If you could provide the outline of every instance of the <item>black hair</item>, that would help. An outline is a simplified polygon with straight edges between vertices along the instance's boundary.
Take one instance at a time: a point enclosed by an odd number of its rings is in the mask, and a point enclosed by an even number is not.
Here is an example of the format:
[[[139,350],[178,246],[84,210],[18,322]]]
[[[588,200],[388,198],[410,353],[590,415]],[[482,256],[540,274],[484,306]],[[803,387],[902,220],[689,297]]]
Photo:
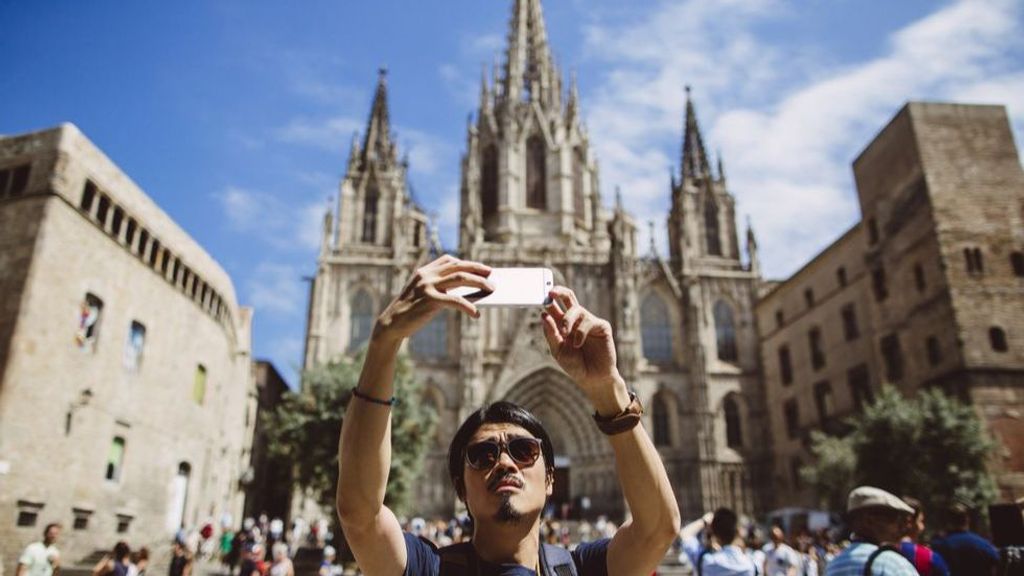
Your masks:
[[[957,502],[950,506],[947,512],[947,516],[948,520],[947,525],[951,528],[959,528],[965,525],[969,525],[970,521],[971,511],[969,507],[962,503]]]
[[[115,561],[120,561],[130,556],[130,548],[127,543],[123,541],[118,541],[115,545],[113,549],[113,557]]]
[[[720,544],[724,546],[731,544],[735,539],[737,535],[738,518],[735,512],[728,508],[723,507],[718,509],[714,512],[710,527],[712,534],[718,539]]]
[[[550,475],[554,471],[554,449],[548,434],[539,420],[525,408],[507,401],[499,401],[482,407],[468,416],[453,437],[448,452],[448,472],[459,499],[465,501],[465,485],[463,475],[464,452],[471,438],[482,425],[492,423],[502,423],[513,424],[521,427],[540,440],[546,469]]]
[[[61,529],[62,527],[63,526],[59,523],[53,522],[52,523],[48,523],[45,527],[43,531],[43,533],[44,539],[48,533],[52,528],[56,528]]]
[[[921,501],[916,498],[908,496],[904,496],[901,498],[913,511],[912,519],[916,519],[923,513],[923,505]]]

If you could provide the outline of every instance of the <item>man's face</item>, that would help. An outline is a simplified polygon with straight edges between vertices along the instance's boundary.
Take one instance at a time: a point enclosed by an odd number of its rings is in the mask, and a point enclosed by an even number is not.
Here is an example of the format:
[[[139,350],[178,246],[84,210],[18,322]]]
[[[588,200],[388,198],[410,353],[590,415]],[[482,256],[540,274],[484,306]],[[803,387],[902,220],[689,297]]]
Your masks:
[[[902,537],[908,521],[907,515],[896,510],[885,508],[877,508],[863,511],[864,518],[859,531],[861,535],[880,543],[898,543]]]
[[[475,469],[463,459],[463,474],[467,507],[477,522],[517,523],[521,521],[533,522],[542,511],[547,497],[552,493],[552,483],[546,472],[546,464],[542,453],[533,464],[519,464],[512,458],[507,450],[501,450],[496,463],[488,469]],[[506,444],[516,437],[534,438],[530,433],[518,425],[503,423],[489,423],[481,426],[470,439],[468,446],[487,440]]]
[[[44,537],[44,544],[49,545],[56,543],[60,535],[61,530],[59,526],[52,526],[45,532]]]

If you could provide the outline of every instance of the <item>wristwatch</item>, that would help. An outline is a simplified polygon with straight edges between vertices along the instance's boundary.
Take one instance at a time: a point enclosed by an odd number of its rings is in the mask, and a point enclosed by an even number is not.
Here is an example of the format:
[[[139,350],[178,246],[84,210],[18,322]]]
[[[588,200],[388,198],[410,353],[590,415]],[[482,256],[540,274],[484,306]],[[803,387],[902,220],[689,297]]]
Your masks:
[[[617,414],[610,416],[601,416],[596,412],[592,415],[600,431],[607,435],[614,435],[622,433],[632,429],[639,423],[643,412],[643,408],[637,396],[634,392],[629,392],[630,402],[622,411]]]

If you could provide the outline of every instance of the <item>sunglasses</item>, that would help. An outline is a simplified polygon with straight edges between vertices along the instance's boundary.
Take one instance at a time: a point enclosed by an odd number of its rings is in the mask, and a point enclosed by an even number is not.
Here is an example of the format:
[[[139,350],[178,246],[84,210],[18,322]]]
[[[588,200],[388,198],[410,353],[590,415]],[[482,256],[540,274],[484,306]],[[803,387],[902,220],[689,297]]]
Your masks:
[[[532,465],[539,459],[542,449],[540,440],[532,437],[514,437],[507,441],[495,440],[486,440],[470,444],[465,451],[466,461],[469,466],[477,470],[488,470],[495,466],[503,451],[507,452],[514,462],[521,467],[527,467]]]

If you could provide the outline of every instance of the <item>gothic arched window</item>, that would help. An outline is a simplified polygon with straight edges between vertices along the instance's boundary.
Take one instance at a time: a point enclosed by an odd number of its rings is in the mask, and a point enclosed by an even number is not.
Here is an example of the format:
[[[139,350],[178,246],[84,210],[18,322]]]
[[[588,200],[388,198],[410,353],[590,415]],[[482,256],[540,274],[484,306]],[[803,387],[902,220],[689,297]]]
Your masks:
[[[543,136],[535,134],[527,140],[526,149],[526,180],[527,208],[546,209],[546,151]]]
[[[645,297],[641,306],[641,314],[642,346],[644,357],[652,362],[659,363],[671,361],[672,355],[672,348],[671,329],[668,308],[661,297],[653,293]]]
[[[379,191],[375,185],[371,185],[366,189],[362,227],[362,242],[367,243],[374,243],[376,239],[377,215],[378,211]]]
[[[716,334],[717,352],[718,358],[725,361],[734,361],[738,358],[735,334],[735,326],[731,307],[725,302],[720,300],[715,304],[714,313]]]
[[[653,437],[655,446],[671,446],[670,431],[670,414],[668,402],[664,393],[660,393],[655,396],[652,407]]]
[[[369,294],[364,290],[359,290],[352,300],[351,309],[351,323],[350,328],[349,351],[354,351],[358,349],[368,340],[372,327],[374,311],[373,310],[373,302]]]
[[[704,209],[705,225],[705,229],[707,248],[707,252],[712,255],[722,255],[719,226],[718,208],[713,198],[709,196],[706,200]]]
[[[574,209],[576,218],[582,220],[586,219],[585,208],[584,188],[585,168],[586,161],[583,146],[576,146],[573,152],[573,183]]]
[[[485,223],[492,217],[497,214],[498,208],[498,192],[499,180],[498,157],[498,150],[496,145],[493,144],[486,147],[483,153],[481,171],[481,197],[482,217]]]
[[[727,445],[732,448],[741,448],[743,444],[741,422],[739,407],[734,397],[729,396],[724,400],[723,407],[726,429],[726,435]]]
[[[414,334],[410,340],[410,346],[412,354],[421,359],[439,360],[447,357],[447,316],[443,310],[435,316],[428,324]]]

